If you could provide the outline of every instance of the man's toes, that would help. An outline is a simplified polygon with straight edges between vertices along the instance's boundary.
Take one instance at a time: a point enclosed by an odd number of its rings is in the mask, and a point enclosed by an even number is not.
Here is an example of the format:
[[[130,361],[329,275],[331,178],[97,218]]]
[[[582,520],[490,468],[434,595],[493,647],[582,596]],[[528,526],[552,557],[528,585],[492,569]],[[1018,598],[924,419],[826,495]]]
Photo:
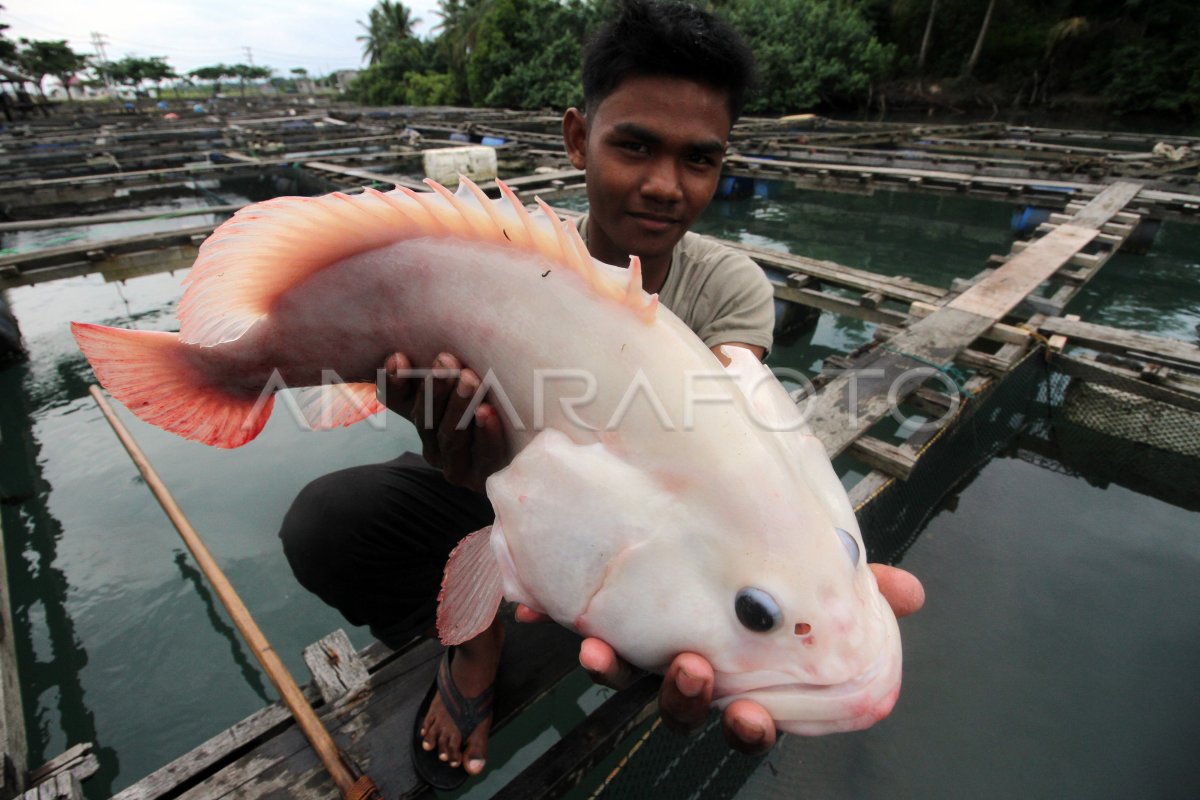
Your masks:
[[[444,733],[446,734],[440,737],[438,744],[439,759],[449,763],[453,766],[457,766],[461,761],[460,743],[458,737],[449,735],[449,731]]]
[[[470,775],[477,775],[483,771],[486,761],[487,747],[489,731],[482,731],[483,726],[479,726],[468,739],[463,758],[464,768]]]

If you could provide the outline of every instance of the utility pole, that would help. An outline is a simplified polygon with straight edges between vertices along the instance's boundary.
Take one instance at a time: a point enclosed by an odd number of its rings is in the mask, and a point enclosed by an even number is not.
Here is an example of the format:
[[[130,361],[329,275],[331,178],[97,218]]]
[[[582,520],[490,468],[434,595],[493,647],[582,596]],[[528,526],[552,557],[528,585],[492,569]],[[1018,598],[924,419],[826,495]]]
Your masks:
[[[248,65],[252,66],[254,65],[251,47],[248,46],[244,46],[243,49],[246,55]]]
[[[92,31],[91,34],[91,41],[98,59],[101,66],[101,73],[105,83],[106,88],[111,96],[112,90],[112,78],[107,66],[109,62],[106,54],[105,47],[108,43],[104,34]]]

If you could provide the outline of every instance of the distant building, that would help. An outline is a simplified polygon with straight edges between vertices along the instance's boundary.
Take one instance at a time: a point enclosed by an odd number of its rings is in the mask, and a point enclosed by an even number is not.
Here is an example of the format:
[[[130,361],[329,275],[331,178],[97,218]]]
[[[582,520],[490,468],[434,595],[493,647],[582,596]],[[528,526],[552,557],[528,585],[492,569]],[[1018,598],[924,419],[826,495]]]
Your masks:
[[[354,69],[337,70],[331,75],[339,92],[346,92],[353,81],[360,74],[360,70]]]

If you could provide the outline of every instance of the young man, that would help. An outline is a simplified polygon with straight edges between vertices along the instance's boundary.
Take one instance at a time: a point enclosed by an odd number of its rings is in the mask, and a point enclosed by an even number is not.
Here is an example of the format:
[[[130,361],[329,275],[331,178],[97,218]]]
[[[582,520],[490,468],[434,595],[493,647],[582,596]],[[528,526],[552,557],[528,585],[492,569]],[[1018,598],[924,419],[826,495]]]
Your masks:
[[[586,49],[583,71],[585,109],[568,109],[563,120],[564,143],[573,166],[586,171],[590,211],[579,227],[593,258],[624,266],[632,253],[641,259],[644,289],[655,294],[719,354],[719,346],[743,346],[762,358],[771,344],[773,294],[760,269],[746,257],[687,232],[715,192],[731,127],[741,110],[753,71],[753,57],[738,35],[723,22],[691,6],[630,1]],[[460,537],[492,523],[491,506],[481,493],[484,479],[506,463],[503,431],[497,411],[485,403],[475,411],[475,425],[460,430],[458,424],[481,379],[451,354],[441,354],[434,366],[460,371],[456,379],[434,382],[431,401],[441,417],[429,430],[419,426],[428,468],[410,454],[387,464],[352,469],[317,480],[298,497],[281,530],[287,554],[300,581],[359,625],[365,623],[385,642],[399,643],[430,624],[446,556]],[[490,724],[490,701],[504,633],[498,621],[478,637],[457,647],[439,671],[439,685],[418,728],[414,758],[420,772],[436,786],[449,787],[484,769]],[[665,719],[680,731],[697,728],[707,720],[713,687],[712,665],[696,654],[681,654],[668,670],[659,701]],[[732,703],[723,716],[732,746],[750,753],[772,747],[776,733],[769,714],[754,702]],[[588,638],[581,647],[580,663],[599,681],[615,686],[627,680],[630,670],[606,643]],[[908,573],[877,566],[880,587],[900,614],[920,606],[920,585]],[[417,420],[424,416],[424,387],[398,381],[389,386],[388,406]],[[411,366],[403,354],[394,354],[385,365],[392,375]],[[517,618],[533,618],[525,609]]]

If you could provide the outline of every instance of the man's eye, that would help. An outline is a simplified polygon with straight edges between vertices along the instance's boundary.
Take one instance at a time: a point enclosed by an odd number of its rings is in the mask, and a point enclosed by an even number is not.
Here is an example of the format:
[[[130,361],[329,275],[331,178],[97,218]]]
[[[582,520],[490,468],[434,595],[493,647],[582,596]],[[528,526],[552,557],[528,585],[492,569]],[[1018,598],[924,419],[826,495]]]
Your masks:
[[[627,151],[635,153],[643,153],[647,152],[647,146],[641,142],[628,141],[630,142],[624,142],[618,143],[618,147]]]
[[[717,161],[713,156],[705,154],[693,154],[688,158],[688,162],[694,166],[703,167],[708,167],[716,165]]]

